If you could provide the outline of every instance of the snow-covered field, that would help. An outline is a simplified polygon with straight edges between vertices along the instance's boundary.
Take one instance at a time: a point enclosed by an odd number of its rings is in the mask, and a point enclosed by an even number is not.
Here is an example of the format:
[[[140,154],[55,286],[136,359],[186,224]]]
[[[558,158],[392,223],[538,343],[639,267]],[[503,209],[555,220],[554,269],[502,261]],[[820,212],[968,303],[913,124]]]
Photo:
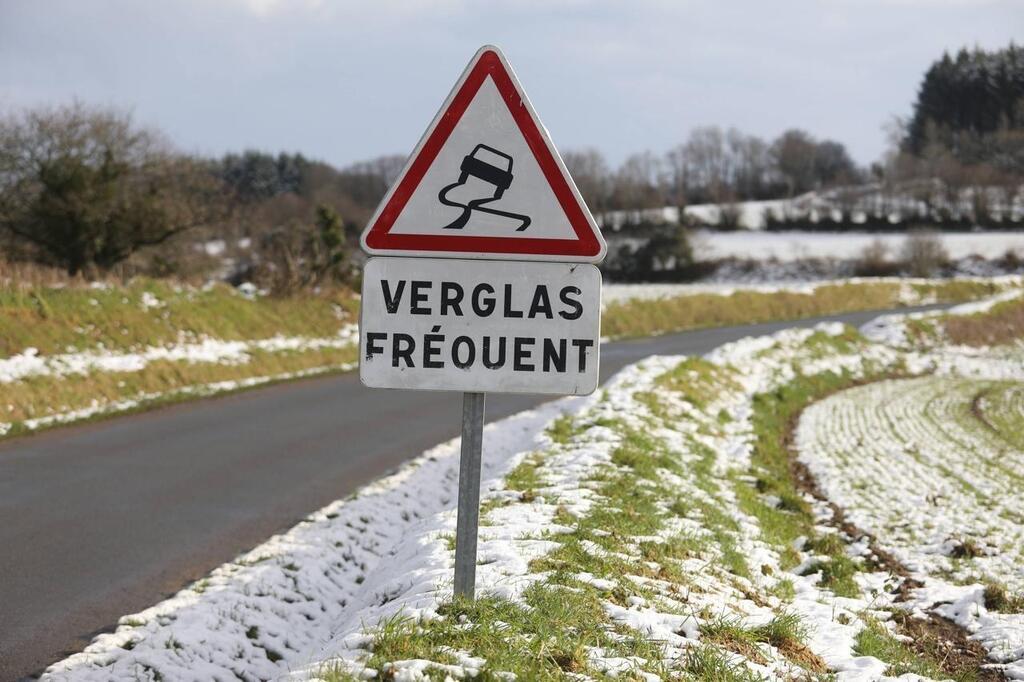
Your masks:
[[[844,508],[854,523],[877,536],[909,569],[963,581],[984,576],[1017,592],[1024,591],[1024,509],[1021,498],[1024,489],[1024,454],[1014,436],[1020,436],[1024,415],[1018,415],[1015,432],[1002,433],[985,414],[984,400],[998,400],[1000,405],[1019,410],[1020,400],[1003,402],[1002,397],[1017,397],[1021,384],[943,376],[925,377],[884,381],[846,390],[812,406],[803,414],[796,438],[804,459],[831,499]],[[1024,372],[1019,366],[1013,369],[1019,381]],[[884,475],[898,470],[898,478]]]
[[[1013,594],[1024,594],[1024,451],[1021,447],[1024,423],[1020,391],[1022,384],[939,375],[886,381],[846,390],[812,406],[803,414],[796,438],[801,457],[820,483],[826,495],[846,510],[848,519],[872,534],[916,576],[926,581],[929,599],[937,599],[940,587],[955,597],[956,621],[985,637],[996,659],[1024,659],[1024,614],[1008,615],[984,612],[984,583],[999,585]],[[1012,410],[1009,432],[1000,432],[986,415],[985,399]],[[1019,355],[1013,367],[1003,368],[1019,382],[1024,376]],[[1024,665],[1016,666],[1017,674],[1024,674]],[[1005,373],[990,365],[997,377]]]
[[[887,233],[849,232],[837,233],[786,231],[782,232],[742,232],[711,232],[698,233],[702,252],[700,257],[708,259],[729,258],[764,260],[772,258],[782,261],[792,261],[813,258],[854,259],[860,257],[865,248],[877,240],[885,244],[892,256],[898,256],[906,238],[906,233]],[[941,234],[941,241],[952,259],[956,260],[978,255],[986,259],[1000,259],[1010,250],[1024,256],[1024,232],[951,232]]]
[[[963,402],[980,386],[1005,388],[1006,400],[986,392],[979,409],[997,425],[1017,417],[1024,363],[1022,351],[906,348],[860,337],[839,324],[729,343],[702,360],[658,356],[628,368],[591,398],[562,400],[487,427],[478,583],[485,598],[476,610],[453,611],[450,600],[458,442],[440,446],[352,499],[339,501],[152,609],[122,619],[119,628],[48,671],[47,680],[350,678],[459,679],[486,673],[497,679],[528,679],[544,669],[578,679],[622,675],[652,679],[683,673],[705,680],[717,669],[721,679],[806,678],[829,670],[840,680],[944,678],[941,670],[896,665],[872,655],[866,632],[902,647],[894,613],[939,613],[965,625],[1014,679],[1024,679],[1024,615],[988,611],[980,578],[1019,587],[1021,453],[971,422]],[[814,405],[801,421],[800,452],[841,507],[895,553],[923,584],[903,600],[891,589],[902,580],[872,561],[868,539],[841,532],[832,508],[806,491],[775,493],[757,444],[758,401],[802,379],[838,372],[866,379],[896,370],[923,377],[854,388]],[[955,536],[985,551],[958,563],[945,555],[957,548]],[[791,539],[776,523],[800,528],[801,536]],[[840,561],[855,567],[844,580],[838,571]],[[564,622],[573,609],[589,615]]]

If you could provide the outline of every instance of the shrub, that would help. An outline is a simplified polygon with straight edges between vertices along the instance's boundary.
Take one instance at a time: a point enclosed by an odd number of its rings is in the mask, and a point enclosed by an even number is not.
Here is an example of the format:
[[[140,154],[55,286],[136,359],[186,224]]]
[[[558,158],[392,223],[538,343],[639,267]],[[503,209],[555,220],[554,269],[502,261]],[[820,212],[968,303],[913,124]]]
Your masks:
[[[862,250],[860,257],[855,265],[854,271],[857,276],[875,277],[896,275],[900,268],[900,264],[889,259],[889,247],[882,239],[876,238]]]
[[[938,233],[934,231],[925,229],[910,231],[902,246],[901,256],[910,274],[916,277],[927,277],[932,276],[944,265],[948,262],[949,256]]]

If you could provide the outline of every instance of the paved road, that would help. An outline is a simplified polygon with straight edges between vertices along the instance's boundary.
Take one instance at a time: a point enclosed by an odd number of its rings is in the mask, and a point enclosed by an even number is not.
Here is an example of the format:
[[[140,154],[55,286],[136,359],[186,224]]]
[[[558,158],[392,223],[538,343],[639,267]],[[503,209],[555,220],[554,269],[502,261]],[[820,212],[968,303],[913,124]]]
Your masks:
[[[354,373],[296,382],[45,433],[0,443],[0,680],[20,679],[83,647],[97,633],[112,628],[118,617],[147,607],[335,499],[342,497],[426,449],[458,435],[461,402],[458,394],[363,389]],[[602,381],[625,365],[652,354],[702,354],[736,338],[813,324],[821,319],[702,330],[648,339],[611,343],[602,347]],[[530,395],[488,397],[488,419],[499,419],[551,398]],[[825,318],[860,324],[879,313],[858,313]]]

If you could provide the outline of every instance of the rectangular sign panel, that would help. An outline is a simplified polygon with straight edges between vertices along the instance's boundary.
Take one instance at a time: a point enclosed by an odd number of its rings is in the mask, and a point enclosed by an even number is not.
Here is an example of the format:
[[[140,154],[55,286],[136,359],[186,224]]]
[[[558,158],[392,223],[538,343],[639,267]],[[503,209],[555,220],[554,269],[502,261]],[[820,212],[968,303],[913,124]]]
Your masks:
[[[368,260],[363,275],[360,329],[360,378],[367,387],[383,388],[585,395],[594,391],[598,385],[601,275],[595,266],[587,264],[388,257]]]

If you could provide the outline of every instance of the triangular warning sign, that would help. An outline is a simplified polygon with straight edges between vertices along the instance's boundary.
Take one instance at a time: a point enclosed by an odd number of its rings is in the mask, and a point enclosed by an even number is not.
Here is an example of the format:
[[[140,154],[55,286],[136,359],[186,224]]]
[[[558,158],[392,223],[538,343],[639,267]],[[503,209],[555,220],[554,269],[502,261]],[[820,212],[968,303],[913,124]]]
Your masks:
[[[362,246],[369,254],[498,259],[599,262],[606,253],[605,241],[539,119],[500,50],[487,45],[478,51],[405,165],[403,171],[381,203],[362,236]]]

